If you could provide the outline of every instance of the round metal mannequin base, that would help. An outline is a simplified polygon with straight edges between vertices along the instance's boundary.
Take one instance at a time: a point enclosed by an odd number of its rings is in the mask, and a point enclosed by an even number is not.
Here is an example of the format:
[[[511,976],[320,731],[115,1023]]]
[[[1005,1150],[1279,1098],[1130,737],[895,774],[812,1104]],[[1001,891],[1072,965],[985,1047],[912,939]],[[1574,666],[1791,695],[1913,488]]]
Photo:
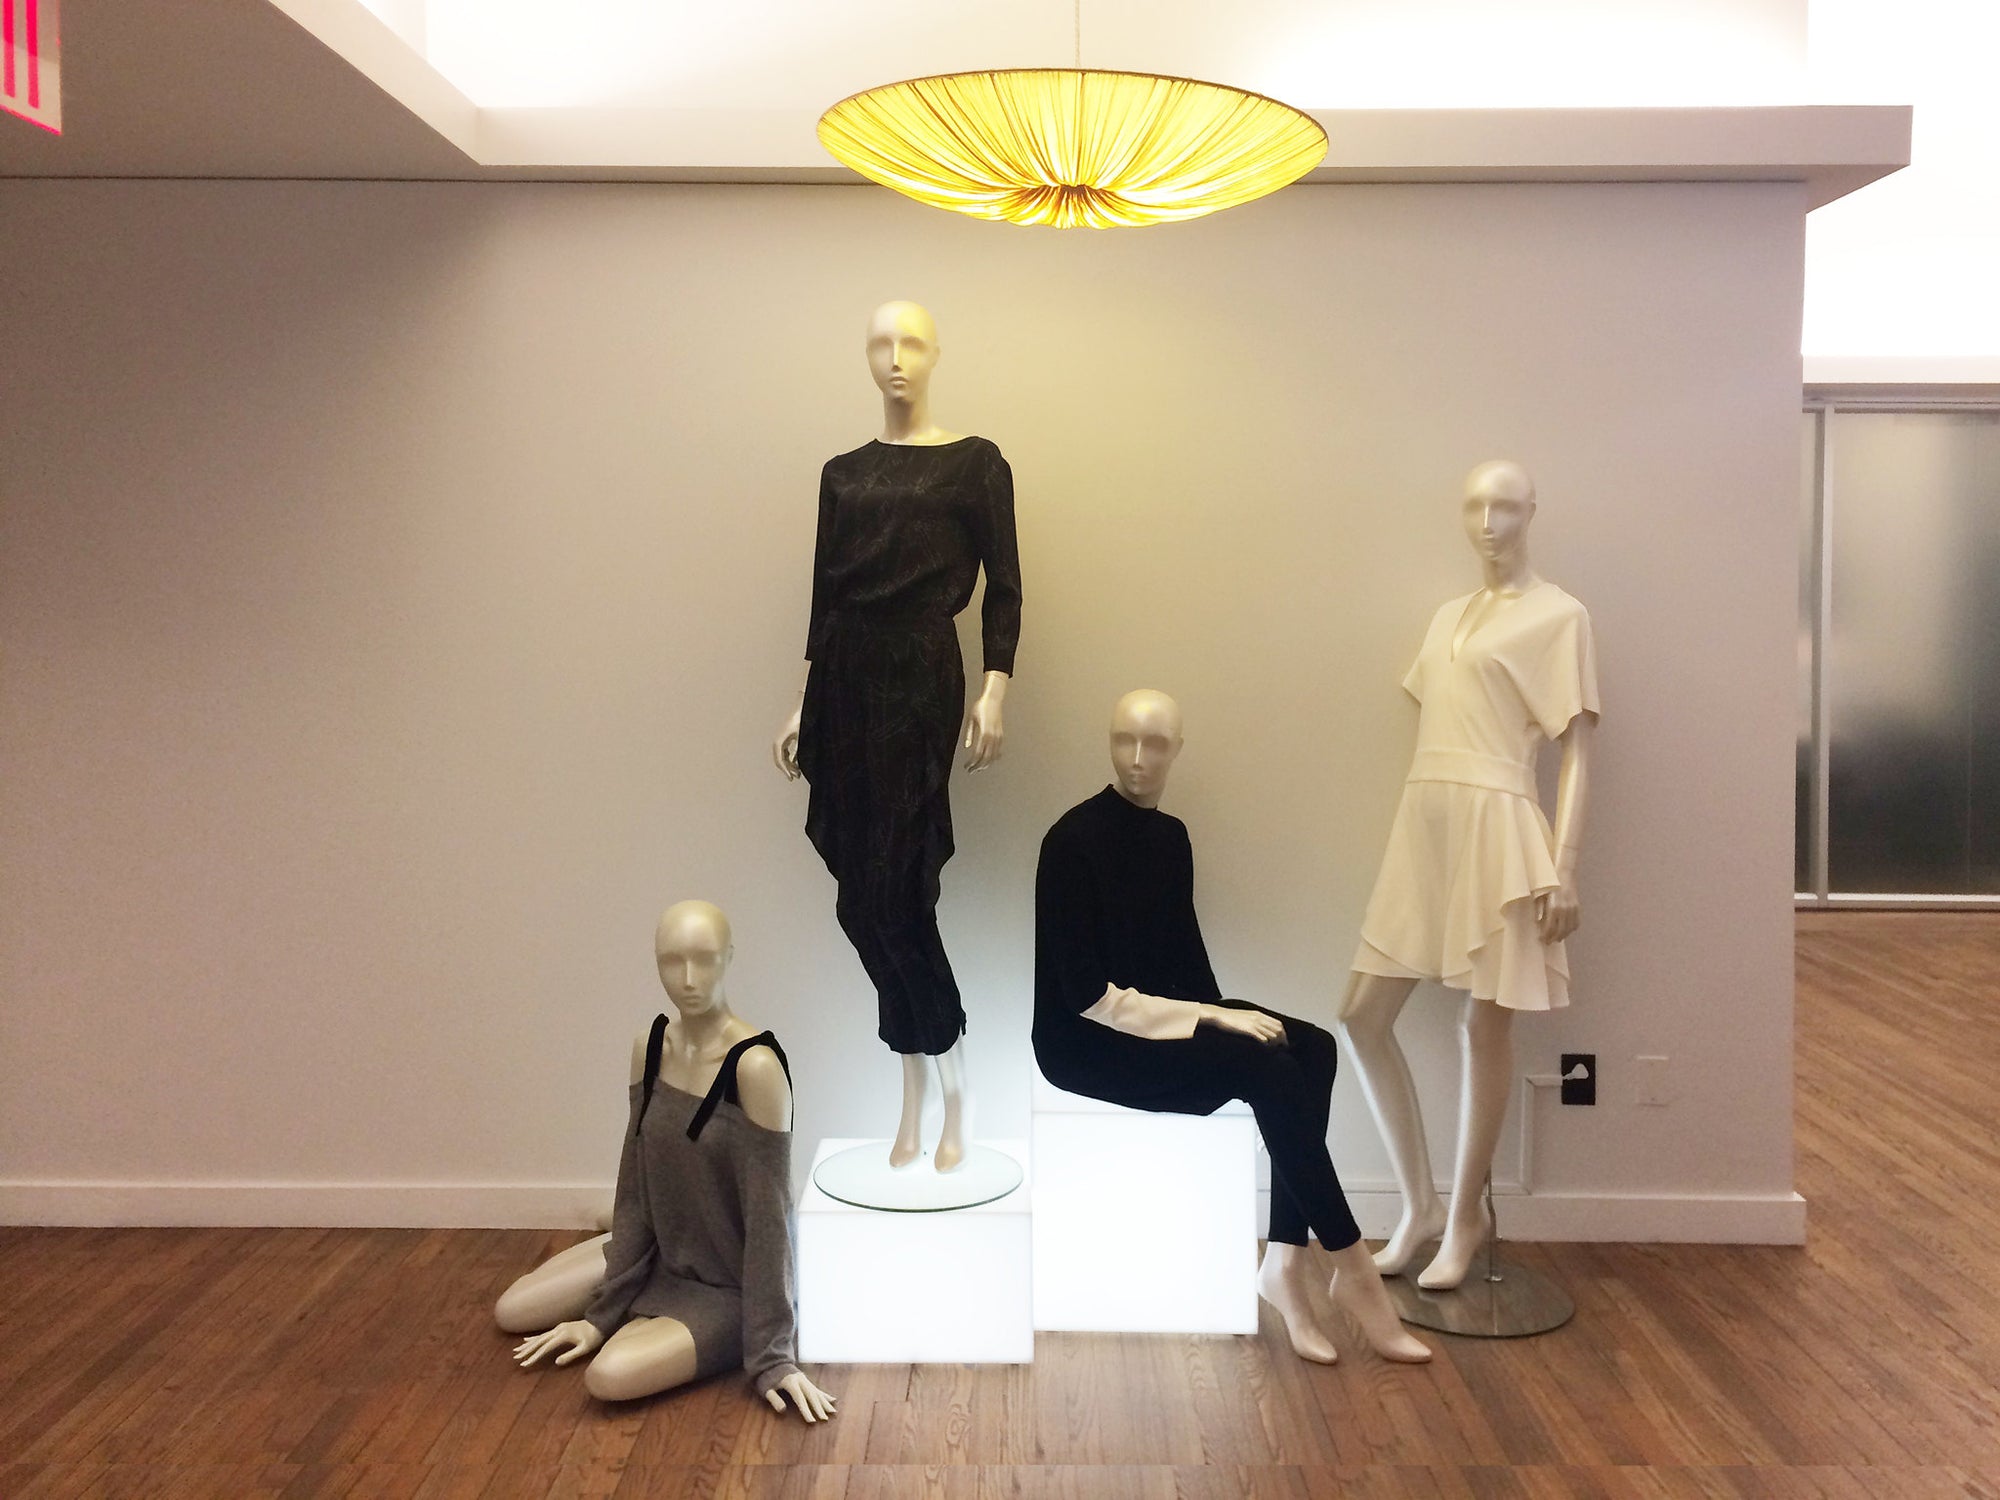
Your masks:
[[[948,1173],[935,1171],[928,1149],[908,1166],[897,1168],[889,1165],[889,1140],[869,1142],[831,1154],[818,1164],[813,1173],[814,1185],[829,1197],[852,1206],[891,1212],[940,1212],[974,1207],[1003,1198],[1021,1185],[1024,1173],[1019,1161],[1001,1151],[974,1143],[963,1162]]]
[[[1419,1287],[1415,1273],[1435,1253],[1435,1244],[1413,1260],[1410,1274],[1384,1278],[1384,1284],[1403,1322],[1454,1335],[1484,1338],[1515,1338],[1547,1333],[1566,1324],[1575,1312],[1574,1302],[1564,1289],[1542,1273],[1482,1254],[1458,1288],[1436,1292]]]

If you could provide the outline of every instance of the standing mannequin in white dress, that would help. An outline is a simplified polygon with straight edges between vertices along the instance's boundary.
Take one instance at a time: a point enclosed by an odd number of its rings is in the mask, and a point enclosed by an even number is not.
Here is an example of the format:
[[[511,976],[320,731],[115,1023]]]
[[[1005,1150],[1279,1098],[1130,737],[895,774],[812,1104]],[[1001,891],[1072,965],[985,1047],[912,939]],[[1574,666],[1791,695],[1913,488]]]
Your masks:
[[[1424,1244],[1442,1236],[1439,1252],[1417,1279],[1429,1290],[1457,1287],[1492,1229],[1481,1197],[1514,1078],[1511,1022],[1517,1010],[1546,1010],[1567,1004],[1568,965],[1562,942],[1578,925],[1577,864],[1582,840],[1591,743],[1598,707],[1590,621],[1582,605],[1531,570],[1526,541],[1536,506],[1532,480],[1516,463],[1494,460],[1473,470],[1466,483],[1462,520],[1485,574],[1480,591],[1448,601],[1437,611],[1404,687],[1421,703],[1415,755],[1365,920],[1339,1022],[1389,1152],[1405,1203],[1400,1221],[1375,1263],[1384,1274],[1401,1274]],[[1424,977],[1467,992],[1462,1016],[1459,1126],[1449,1211],[1436,1191],[1415,1085],[1393,1027],[1416,982]],[[1552,832],[1536,797],[1534,757],[1546,741],[1563,746],[1556,821]]]

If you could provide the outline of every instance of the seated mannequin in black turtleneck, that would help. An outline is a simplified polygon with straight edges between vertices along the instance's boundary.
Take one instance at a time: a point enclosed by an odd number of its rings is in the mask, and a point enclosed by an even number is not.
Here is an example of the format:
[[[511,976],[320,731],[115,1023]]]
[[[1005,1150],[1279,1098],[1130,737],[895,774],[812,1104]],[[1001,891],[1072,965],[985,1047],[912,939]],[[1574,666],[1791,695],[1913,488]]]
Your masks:
[[[1037,872],[1034,1048],[1044,1076],[1060,1089],[1141,1110],[1206,1115],[1235,1098],[1249,1103],[1273,1163],[1268,1249],[1258,1275],[1259,1293],[1280,1312],[1296,1353],[1329,1364],[1335,1357],[1309,1256],[1308,1233],[1317,1234],[1337,1265],[1332,1300],[1356,1317],[1377,1353],[1406,1363],[1429,1359],[1429,1349],[1402,1330],[1363,1242],[1327,1152],[1326,1137],[1338,1050],[1328,1032],[1310,1023],[1221,997],[1193,905],[1192,852],[1186,826],[1156,806],[1182,742],[1179,708],[1164,694],[1142,691],[1125,695],[1114,712],[1110,747],[1117,782],[1064,814],[1044,838]]]

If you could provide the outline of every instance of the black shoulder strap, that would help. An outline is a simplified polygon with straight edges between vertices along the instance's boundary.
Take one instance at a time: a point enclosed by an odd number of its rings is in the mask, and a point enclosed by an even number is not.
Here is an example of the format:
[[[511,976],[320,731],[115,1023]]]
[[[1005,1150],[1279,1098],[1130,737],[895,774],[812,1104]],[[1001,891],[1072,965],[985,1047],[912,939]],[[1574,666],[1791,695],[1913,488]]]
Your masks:
[[[659,1013],[653,1022],[649,1033],[641,1082],[642,1092],[641,1105],[635,1123],[635,1136],[637,1135],[655,1088],[661,1065],[665,1033],[668,1023],[665,1013]]]
[[[686,1131],[689,1140],[696,1140],[724,1097],[731,1103],[740,1103],[737,1088],[736,1073],[740,1057],[749,1048],[760,1045],[768,1046],[777,1056],[790,1084],[791,1078],[787,1056],[772,1032],[767,1030],[734,1045],[725,1056],[714,1082],[699,1106]]]

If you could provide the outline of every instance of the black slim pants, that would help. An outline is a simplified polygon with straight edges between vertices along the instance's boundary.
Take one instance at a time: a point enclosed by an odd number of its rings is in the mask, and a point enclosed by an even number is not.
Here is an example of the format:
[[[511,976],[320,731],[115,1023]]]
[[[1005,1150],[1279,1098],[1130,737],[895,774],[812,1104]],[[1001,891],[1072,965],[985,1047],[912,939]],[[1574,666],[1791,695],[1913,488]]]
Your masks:
[[[1331,1251],[1355,1244],[1362,1238],[1329,1155],[1326,1139],[1339,1052],[1333,1037],[1317,1025],[1242,1001],[1220,1000],[1222,1007],[1265,1011],[1285,1024],[1284,1043],[1267,1045],[1239,1033],[1205,1025],[1186,1039],[1158,1040],[1131,1036],[1077,1016],[1038,1023],[1035,1035],[1037,1058],[1047,1079],[1061,1089],[1142,1110],[1205,1115],[1236,1098],[1249,1103],[1273,1165],[1269,1241],[1303,1246],[1312,1232]]]

